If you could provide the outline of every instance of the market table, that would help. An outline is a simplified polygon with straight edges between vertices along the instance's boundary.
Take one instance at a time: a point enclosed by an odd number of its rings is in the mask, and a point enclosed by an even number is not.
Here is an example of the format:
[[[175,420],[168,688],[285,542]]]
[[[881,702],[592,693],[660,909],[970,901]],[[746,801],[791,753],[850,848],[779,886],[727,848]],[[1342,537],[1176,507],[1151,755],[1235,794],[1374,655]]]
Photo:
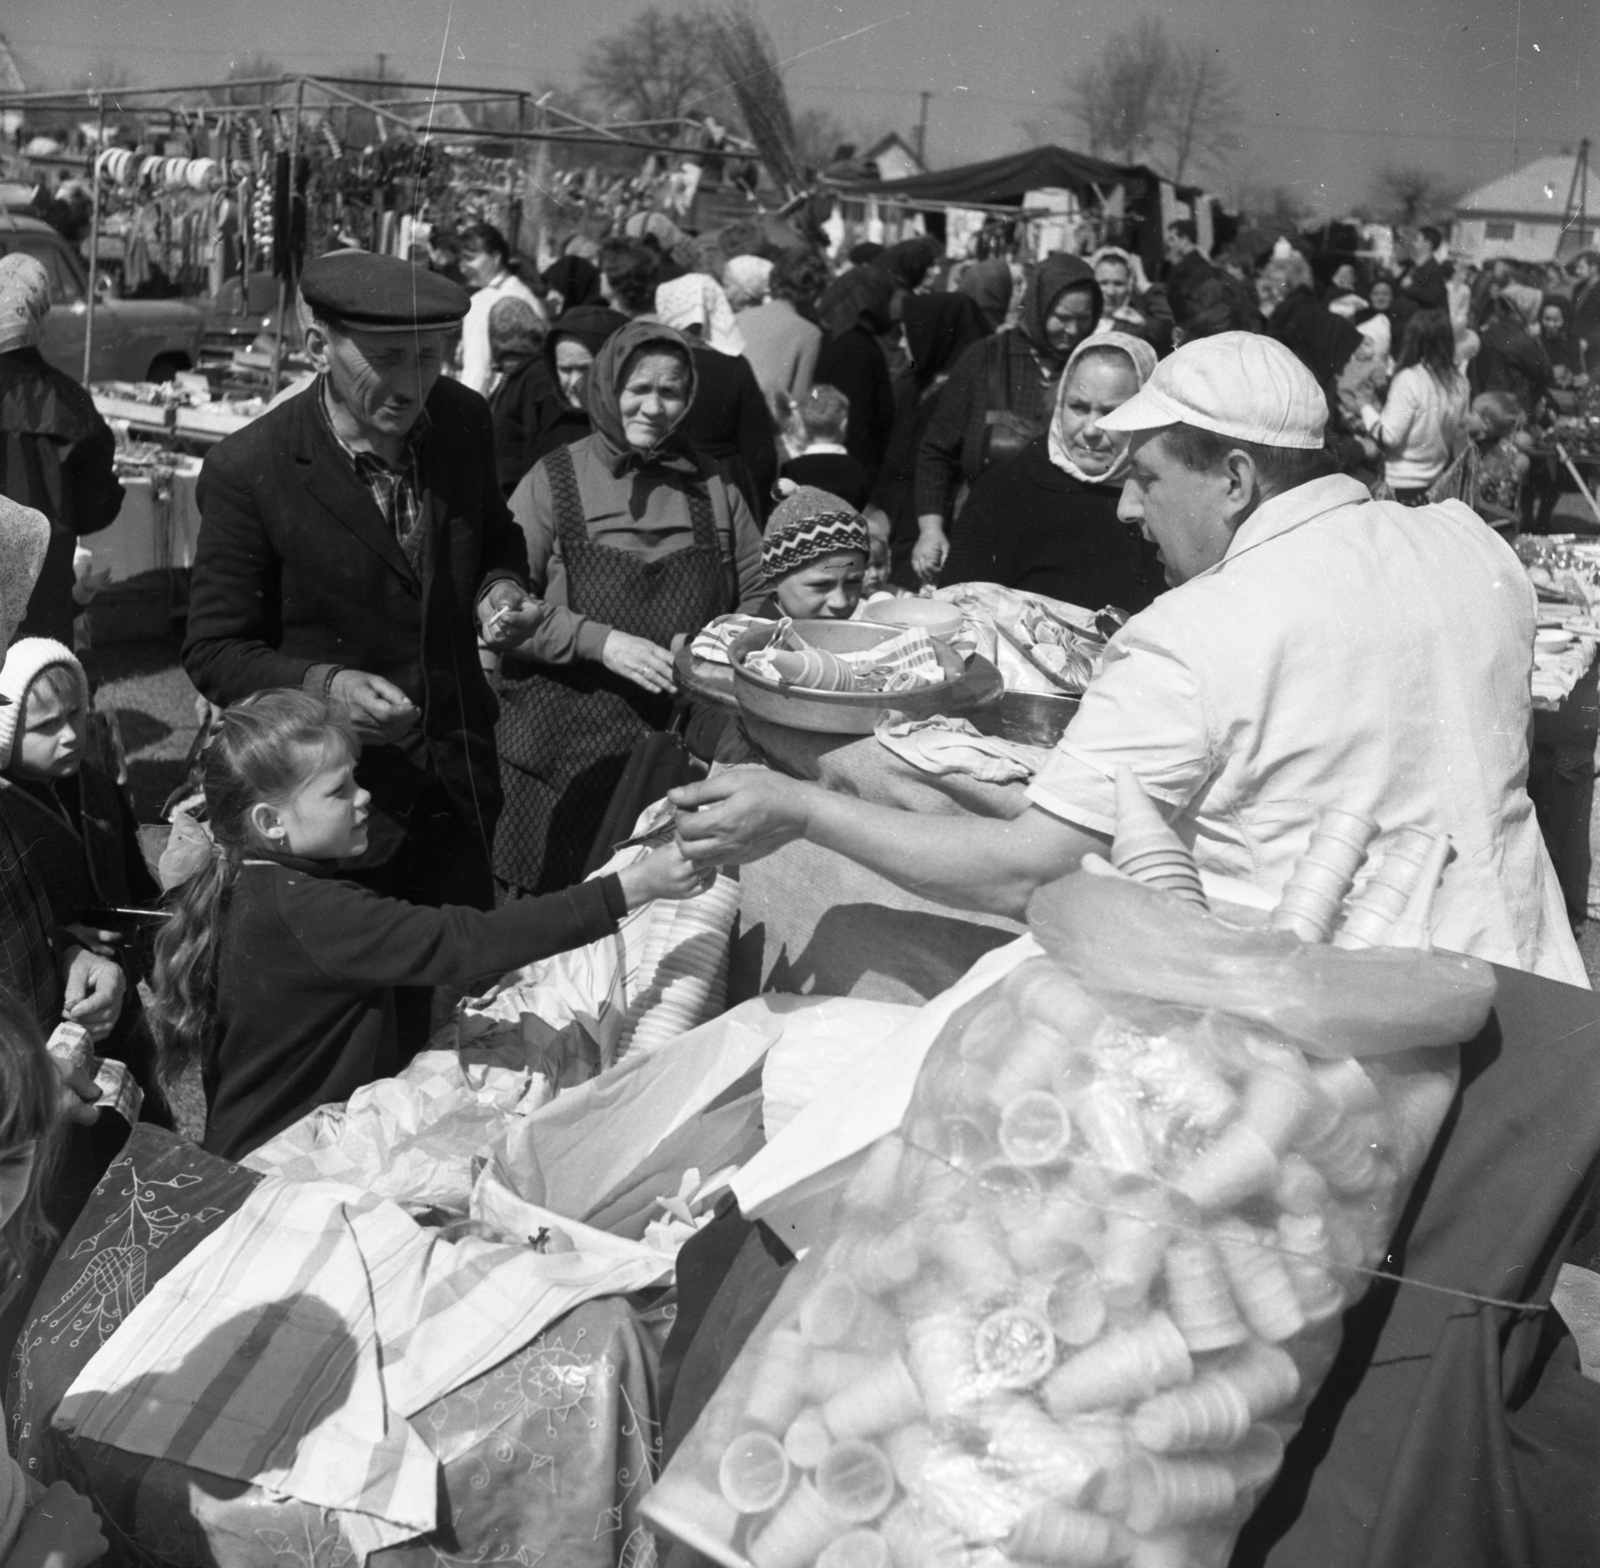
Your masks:
[[[92,573],[108,572],[111,587],[149,572],[193,567],[200,520],[196,497],[200,460],[175,455],[169,464],[118,473],[126,494],[116,520],[107,528],[85,538],[83,542],[92,557]]]

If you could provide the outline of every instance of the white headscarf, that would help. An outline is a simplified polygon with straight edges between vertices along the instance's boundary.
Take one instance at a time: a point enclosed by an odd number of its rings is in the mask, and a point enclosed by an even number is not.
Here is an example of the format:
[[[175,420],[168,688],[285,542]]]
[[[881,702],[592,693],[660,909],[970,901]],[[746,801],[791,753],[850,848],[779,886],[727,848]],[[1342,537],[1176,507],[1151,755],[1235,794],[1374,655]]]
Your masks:
[[[773,261],[753,255],[742,255],[731,258],[726,264],[723,273],[723,286],[734,311],[762,304],[768,297]]]
[[[33,256],[17,253],[0,256],[0,352],[35,346],[39,343],[44,319],[50,309],[50,283],[48,274],[42,263]]]
[[[1118,484],[1125,476],[1129,466],[1126,441],[1122,442],[1110,468],[1103,473],[1093,474],[1081,470],[1069,457],[1064,429],[1067,392],[1076,363],[1089,352],[1118,351],[1128,359],[1135,373],[1137,386],[1142,388],[1156,368],[1157,356],[1155,349],[1143,339],[1118,331],[1096,332],[1081,342],[1070,358],[1060,381],[1048,441],[1048,453],[1051,464],[1086,484]]]
[[[707,273],[690,273],[659,285],[656,292],[656,315],[662,323],[682,332],[698,325],[702,330],[702,340],[714,349],[731,356],[744,354],[745,343],[726,295],[718,282]]]

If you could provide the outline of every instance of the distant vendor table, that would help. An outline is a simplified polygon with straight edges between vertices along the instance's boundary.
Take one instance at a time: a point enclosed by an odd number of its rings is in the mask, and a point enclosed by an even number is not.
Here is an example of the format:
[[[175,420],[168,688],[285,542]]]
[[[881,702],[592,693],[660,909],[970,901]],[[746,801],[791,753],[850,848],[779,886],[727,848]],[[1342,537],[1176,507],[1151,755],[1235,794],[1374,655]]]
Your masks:
[[[176,456],[170,466],[146,468],[120,474],[126,495],[118,516],[110,527],[82,540],[92,557],[94,574],[109,572],[109,584],[116,584],[152,571],[192,567],[200,528],[196,492],[200,468],[199,459]]]

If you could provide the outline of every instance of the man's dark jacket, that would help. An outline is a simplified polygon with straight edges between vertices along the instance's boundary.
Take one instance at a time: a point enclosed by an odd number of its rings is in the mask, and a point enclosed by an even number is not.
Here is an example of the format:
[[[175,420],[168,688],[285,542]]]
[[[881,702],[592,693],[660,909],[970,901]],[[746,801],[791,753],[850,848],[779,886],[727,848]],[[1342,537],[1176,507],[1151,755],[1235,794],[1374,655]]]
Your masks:
[[[201,521],[183,658],[185,669],[204,697],[224,706],[265,688],[308,686],[318,692],[330,664],[379,676],[396,684],[421,710],[421,721],[398,744],[364,748],[358,772],[376,811],[402,825],[430,775],[439,778],[466,819],[490,835],[501,802],[493,735],[497,705],[481,668],[476,647],[476,602],[490,580],[526,580],[526,544],[499,492],[489,410],[481,396],[442,378],[428,398],[420,471],[426,502],[416,571],[317,407],[319,382],[215,446],[205,461],[197,490]],[[375,832],[374,849],[395,838]]]

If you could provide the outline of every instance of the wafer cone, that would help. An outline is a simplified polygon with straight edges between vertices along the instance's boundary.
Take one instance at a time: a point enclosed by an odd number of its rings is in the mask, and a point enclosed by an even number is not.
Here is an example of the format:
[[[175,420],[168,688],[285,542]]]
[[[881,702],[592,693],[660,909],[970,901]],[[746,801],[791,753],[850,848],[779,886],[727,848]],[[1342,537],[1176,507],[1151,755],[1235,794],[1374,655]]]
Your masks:
[[[1024,1019],[1017,1026],[1011,1047],[997,1063],[986,1097],[993,1106],[1001,1108],[1026,1092],[1053,1089],[1057,1074],[1070,1052],[1062,1033],[1057,1029],[1036,1019]]]
[[[1218,1376],[1203,1376],[1185,1386],[1166,1391],[1141,1404],[1134,1413],[1131,1426],[1138,1441],[1151,1452],[1170,1453],[1225,1447],[1238,1440],[1249,1428],[1252,1417],[1244,1394],[1231,1380]]]
[[[1357,898],[1351,902],[1341,928],[1334,938],[1335,945],[1348,948],[1369,947],[1383,943],[1390,928],[1401,915],[1433,847],[1435,836],[1425,830],[1411,828],[1402,830],[1386,841],[1377,869]]]
[[[925,1399],[899,1355],[879,1364],[874,1371],[841,1388],[822,1407],[823,1417],[830,1431],[838,1438],[861,1438],[892,1430],[923,1416]]]
[[[988,1455],[1027,1488],[1071,1505],[1078,1502],[1107,1467],[1105,1446],[1077,1440],[1030,1399],[1009,1393],[985,1399],[976,1418],[988,1435]]]
[[[902,1488],[909,1493],[915,1493],[921,1484],[922,1472],[928,1458],[938,1446],[930,1426],[925,1421],[913,1421],[882,1436],[881,1443],[897,1480]]]
[[[1290,930],[1306,942],[1327,942],[1342,901],[1350,888],[1378,825],[1358,814],[1330,808],[1322,813],[1307,849],[1292,871],[1270,921],[1272,928]]]
[[[1282,1160],[1272,1192],[1273,1200],[1283,1209],[1294,1214],[1314,1214],[1320,1211],[1328,1196],[1328,1187],[1325,1179],[1310,1162],[1298,1154],[1289,1154]]]
[[[727,1502],[742,1514],[762,1513],[776,1506],[787,1492],[791,1474],[790,1463],[782,1444],[770,1434],[762,1431],[748,1431],[736,1437],[725,1449],[719,1464],[719,1487]]]
[[[842,1535],[829,1544],[817,1558],[815,1568],[890,1568],[890,1550],[888,1544],[877,1530],[857,1529]]]
[[[826,1347],[813,1347],[808,1358],[805,1382],[805,1391],[809,1399],[824,1402],[841,1390],[857,1385],[862,1379],[872,1376],[881,1364],[881,1359],[857,1352]]]
[[[1316,1166],[1333,1188],[1342,1193],[1353,1195],[1370,1191],[1380,1178],[1380,1164],[1375,1144],[1376,1129],[1371,1115],[1346,1115],[1334,1124],[1321,1138],[1303,1144],[1300,1152]]]
[[[1064,1346],[1083,1347],[1098,1337],[1106,1323],[1107,1309],[1105,1294],[1092,1267],[1068,1267],[1053,1283],[1046,1299],[1046,1315],[1057,1340]]]
[[[1136,880],[1154,882],[1153,872],[1169,880],[1171,891],[1202,908],[1206,907],[1192,853],[1167,823],[1140,784],[1133,771],[1123,766],[1116,772],[1116,825],[1111,859],[1116,868]]]
[[[886,1294],[908,1284],[917,1274],[921,1266],[920,1251],[914,1230],[908,1224],[899,1226],[882,1236],[866,1235],[844,1238],[830,1250],[829,1264],[845,1272],[861,1289],[875,1295]]]
[[[894,1568],[967,1568],[971,1557],[961,1536],[941,1521],[932,1517],[911,1501],[903,1500],[892,1508],[879,1524],[879,1532],[888,1546]]]
[[[805,1402],[805,1387],[810,1348],[798,1332],[779,1328],[771,1334],[761,1352],[760,1369],[752,1382],[745,1413],[751,1421],[777,1432],[785,1430]]]
[[[1275,1151],[1252,1127],[1237,1121],[1223,1131],[1213,1143],[1200,1151],[1177,1179],[1177,1190],[1204,1211],[1224,1210],[1257,1193],[1270,1190],[1277,1177],[1279,1160]]]
[[[1216,1459],[1232,1472],[1237,1492],[1244,1493],[1267,1484],[1277,1475],[1282,1463],[1285,1446],[1283,1437],[1275,1427],[1263,1422],[1252,1426],[1242,1439],[1230,1449],[1216,1455]]]
[[[1107,1568],[1124,1560],[1129,1549],[1124,1532],[1112,1522],[1096,1514],[1067,1507],[1057,1502],[1042,1502],[1027,1511],[1004,1540],[1007,1560],[1077,1568]]]
[[[1388,946],[1427,950],[1431,948],[1431,910],[1439,882],[1451,852],[1451,842],[1448,835],[1442,835],[1432,848],[1420,871],[1402,914],[1386,934],[1385,942]]]
[[[1157,1311],[1134,1329],[1109,1334],[1064,1362],[1045,1381],[1043,1391],[1046,1406],[1057,1419],[1079,1412],[1141,1400],[1192,1376],[1192,1361],[1180,1331],[1167,1315]]]
[[[1219,1249],[1228,1281],[1241,1316],[1258,1336],[1272,1343],[1290,1338],[1306,1325],[1298,1297],[1276,1252],[1265,1247],[1255,1229],[1243,1220],[1227,1219],[1213,1225],[1211,1233]]]
[[[1252,1419],[1257,1420],[1285,1409],[1298,1395],[1301,1385],[1300,1372],[1292,1356],[1278,1346],[1253,1340],[1235,1352],[1209,1375],[1229,1381],[1243,1396]]]
[[[1162,1266],[1170,1238],[1168,1226],[1170,1211],[1164,1195],[1130,1195],[1121,1202],[1126,1212],[1115,1212],[1108,1216],[1102,1253],[1096,1270],[1107,1305],[1114,1309],[1132,1308],[1142,1304]]]
[[[1120,1478],[1120,1513],[1130,1529],[1142,1535],[1225,1515],[1233,1504],[1237,1488],[1229,1468],[1210,1459],[1167,1459],[1144,1455],[1129,1460]]]
[[[875,1519],[887,1509],[894,1495],[896,1481],[888,1459],[879,1447],[863,1441],[842,1441],[831,1448],[817,1468],[814,1483],[823,1501],[841,1517],[852,1523],[863,1524]]]
[[[1314,1087],[1305,1074],[1294,1075],[1271,1068],[1261,1068],[1251,1073],[1245,1088],[1244,1103],[1240,1113],[1240,1122],[1255,1131],[1274,1152],[1280,1155],[1288,1148],[1312,1107],[1315,1097]]]
[[[1249,1337],[1249,1330],[1239,1315],[1221,1261],[1212,1245],[1203,1238],[1185,1238],[1175,1241],[1166,1252],[1164,1266],[1168,1311],[1193,1353],[1204,1353],[1240,1344]]]
[[[815,1468],[834,1441],[818,1408],[808,1407],[800,1411],[783,1434],[784,1451],[791,1463],[801,1469],[809,1470]]]
[[[746,1549],[753,1568],[810,1568],[823,1548],[849,1527],[823,1500],[811,1482],[803,1480]]]

